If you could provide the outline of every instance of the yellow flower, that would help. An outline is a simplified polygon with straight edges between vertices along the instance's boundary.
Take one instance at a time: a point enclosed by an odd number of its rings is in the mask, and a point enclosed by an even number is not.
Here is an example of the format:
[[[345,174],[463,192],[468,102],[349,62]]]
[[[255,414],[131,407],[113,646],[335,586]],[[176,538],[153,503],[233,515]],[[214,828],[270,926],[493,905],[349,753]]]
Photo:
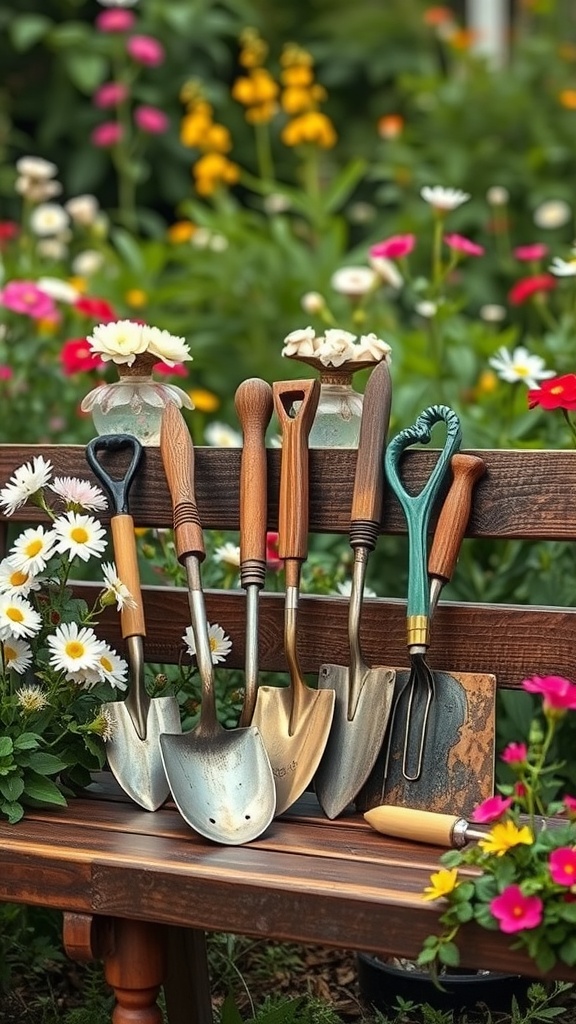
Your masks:
[[[241,50],[239,57],[239,62],[243,67],[254,68],[262,64],[266,58],[268,51],[268,46],[261,37],[256,29],[249,27],[244,29],[240,36]]]
[[[442,869],[430,876],[430,881],[431,885],[425,888],[421,899],[428,900],[432,900],[441,898],[449,894],[459,885],[457,868],[451,869]]]
[[[202,147],[207,150],[223,153],[229,152],[232,147],[232,141],[229,129],[223,125],[214,122],[207,130],[205,139],[203,140]]]
[[[276,103],[270,102],[249,107],[246,111],[245,118],[248,123],[255,124],[261,124],[269,122],[273,118],[276,113],[278,108]]]
[[[313,83],[313,72],[310,63],[304,64],[298,63],[285,68],[281,75],[281,80],[286,87],[305,88]]]
[[[69,284],[74,288],[80,293],[83,294],[87,291],[87,287],[88,287],[86,278],[78,276],[72,276],[67,279]]]
[[[313,106],[314,101],[310,88],[292,86],[284,89],[281,100],[282,107],[287,114],[294,115],[302,113]]]
[[[284,46],[280,60],[283,67],[288,68],[294,65],[303,65],[312,66],[314,62],[311,53],[298,45],[293,43],[289,43]]]
[[[270,74],[266,69],[259,67],[250,70],[249,75],[237,79],[232,88],[232,97],[245,106],[249,106],[269,102],[275,99],[279,91],[279,87]]]
[[[217,395],[206,389],[193,389],[189,392],[189,396],[194,406],[198,411],[208,413],[216,411],[220,406],[220,400]]]
[[[147,304],[148,298],[146,292],[141,289],[135,288],[128,290],[125,295],[125,300],[127,304],[133,308],[141,308]]]
[[[511,820],[495,823],[485,839],[479,840],[478,845],[485,853],[491,853],[501,857],[510,849],[519,844],[531,845],[534,841],[533,834],[528,826],[519,827]]]
[[[180,142],[186,147],[200,147],[204,142],[212,126],[212,121],[211,117],[202,112],[195,111],[186,115],[182,120],[180,126]]]
[[[498,379],[493,370],[486,370],[481,373],[476,386],[475,393],[478,396],[487,395],[493,393],[498,387]]]
[[[295,146],[305,143],[312,143],[324,148],[330,148],[336,144],[337,137],[334,127],[330,119],[323,113],[316,111],[311,111],[293,119],[284,127],[281,137],[286,146]]]
[[[190,221],[186,220],[182,220],[176,222],[169,227],[167,231],[167,236],[169,241],[174,244],[179,244],[189,242],[197,229],[195,225]]]
[[[200,195],[208,196],[212,194],[219,183],[233,184],[238,181],[240,172],[239,167],[222,154],[216,153],[208,153],[199,159],[193,167],[193,172],[196,184],[196,189]]]
[[[567,109],[574,110],[576,109],[576,89],[563,89],[559,95],[559,101],[562,106]]]

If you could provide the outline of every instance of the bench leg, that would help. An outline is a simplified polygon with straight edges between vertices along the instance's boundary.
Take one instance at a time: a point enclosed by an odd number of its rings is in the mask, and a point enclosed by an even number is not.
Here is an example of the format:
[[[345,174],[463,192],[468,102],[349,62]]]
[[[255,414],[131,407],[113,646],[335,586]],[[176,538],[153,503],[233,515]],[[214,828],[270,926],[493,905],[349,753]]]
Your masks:
[[[167,1015],[169,1024],[212,1024],[213,1020],[210,983],[205,934],[202,930],[175,926],[167,926],[166,931],[167,966],[164,988]]]

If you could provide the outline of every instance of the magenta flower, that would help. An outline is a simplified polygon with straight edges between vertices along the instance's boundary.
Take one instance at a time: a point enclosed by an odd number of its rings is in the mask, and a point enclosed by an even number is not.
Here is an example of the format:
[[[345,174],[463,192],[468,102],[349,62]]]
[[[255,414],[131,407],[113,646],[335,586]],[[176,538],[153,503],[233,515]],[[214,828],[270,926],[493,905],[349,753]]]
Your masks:
[[[99,31],[111,33],[121,33],[129,31],[132,29],[136,21],[134,13],[126,9],[112,8],[103,11],[99,13],[95,20],[95,26]]]
[[[566,794],[563,798],[563,804],[564,808],[567,813],[572,819],[576,819],[576,797],[575,797]]]
[[[13,370],[9,365],[5,364],[0,364],[0,381],[6,381],[12,378],[13,374]]]
[[[134,119],[137,126],[144,132],[150,134],[161,134],[167,131],[169,126],[169,119],[163,111],[153,106],[147,105],[141,105],[134,110]]]
[[[552,879],[556,884],[571,887],[576,883],[576,849],[568,847],[563,847],[552,851],[549,860],[549,866]]]
[[[91,134],[91,140],[92,144],[100,148],[106,148],[116,145],[121,139],[123,135],[123,130],[121,125],[116,122],[103,122],[94,129]]]
[[[371,247],[369,251],[371,257],[381,257],[389,259],[400,259],[410,254],[414,248],[417,237],[413,234],[392,236]]]
[[[0,303],[11,311],[29,316],[36,320],[44,319],[57,320],[58,314],[52,298],[42,291],[33,281],[23,280],[15,280],[8,283],[0,293]]]
[[[129,91],[126,85],[120,82],[109,82],[103,84],[93,95],[92,100],[94,105],[102,109],[117,106],[128,98]]]
[[[576,709],[576,685],[566,678],[557,676],[549,676],[543,677],[535,676],[522,681],[523,688],[529,692],[542,694],[544,710],[563,711]]]
[[[519,246],[513,250],[513,254],[518,260],[525,261],[537,261],[547,256],[549,252],[549,247],[544,243],[533,243],[529,245]]]
[[[500,817],[509,809],[513,802],[512,798],[504,798],[501,796],[497,795],[487,799],[477,806],[472,813],[471,820],[475,822],[482,823],[494,821]]]
[[[455,233],[444,236],[444,241],[449,247],[455,251],[460,252],[466,255],[476,256],[480,256],[484,255],[485,251],[484,247],[461,235]]]
[[[165,55],[164,48],[160,42],[153,37],[145,35],[134,35],[127,41],[126,48],[129,55],[138,63],[150,66],[157,66],[163,63]]]
[[[522,743],[510,742],[500,755],[502,761],[512,766],[522,764],[526,762],[528,754],[527,744]]]
[[[538,896],[525,896],[517,885],[510,885],[498,896],[493,899],[490,904],[490,910],[492,914],[498,921],[502,932],[513,933],[526,929],[538,927],[542,920],[543,914],[543,902]]]

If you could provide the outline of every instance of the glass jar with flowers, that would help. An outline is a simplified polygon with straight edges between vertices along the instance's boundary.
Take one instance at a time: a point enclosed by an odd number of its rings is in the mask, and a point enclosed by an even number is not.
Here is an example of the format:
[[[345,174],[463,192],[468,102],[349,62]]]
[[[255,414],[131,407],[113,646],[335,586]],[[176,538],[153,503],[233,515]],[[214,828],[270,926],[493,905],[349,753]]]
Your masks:
[[[312,366],[319,372],[321,388],[319,403],[309,438],[309,447],[322,448],[352,448],[358,446],[362,409],[363,396],[352,388],[352,374],[361,370],[371,368],[384,359],[389,360],[391,350],[389,345],[372,333],[360,336],[339,328],[327,328],[323,335],[317,336],[314,329],[310,326],[290,332],[284,340],[283,356]]]
[[[54,477],[51,463],[41,456],[18,468],[0,492],[0,504],[8,517],[28,502],[44,510],[50,526],[34,525],[22,530],[0,565],[0,813],[13,823],[22,817],[26,804],[66,805],[66,796],[91,782],[91,771],[104,767],[106,740],[110,738],[110,720],[104,703],[114,699],[116,691],[126,689],[127,663],[96,634],[99,613],[108,605],[123,606],[133,599],[119,579],[113,562],[101,563],[102,585],[91,608],[75,595],[70,581],[75,568],[102,556],[107,544],[104,528],[91,513],[106,509],[105,495],[89,482],[69,477]]]
[[[155,380],[152,374],[156,364],[172,367],[192,359],[188,346],[183,338],[173,336],[168,331],[127,320],[97,325],[87,340],[92,353],[106,362],[113,362],[117,367],[120,380],[98,386],[85,397],[81,404],[82,411],[90,413],[98,434],[113,434],[126,433],[135,436],[143,445],[159,445],[162,413],[167,403],[172,402],[179,407],[194,408],[189,395],[177,386]]]

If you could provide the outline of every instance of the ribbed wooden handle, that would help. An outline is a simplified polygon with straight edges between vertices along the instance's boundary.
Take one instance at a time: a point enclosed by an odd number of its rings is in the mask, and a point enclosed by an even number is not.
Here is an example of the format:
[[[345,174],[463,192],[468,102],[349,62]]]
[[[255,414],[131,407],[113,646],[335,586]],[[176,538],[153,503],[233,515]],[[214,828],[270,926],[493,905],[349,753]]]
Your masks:
[[[180,562],[185,563],[186,559],[192,555],[202,561],[205,556],[204,540],[194,492],[194,447],[186,422],[175,404],[170,401],[164,409],[162,420],[160,445],[163,464],[172,500],[176,550]]]
[[[146,632],[143,608],[138,560],[133,518],[127,514],[119,514],[111,518],[110,524],[113,541],[115,563],[119,579],[128,589],[133,599],[136,603],[136,607],[132,608],[127,606],[123,607],[120,614],[121,630],[123,638],[131,636],[145,636]]]
[[[278,549],[280,558],[304,561],[307,555],[309,492],[308,439],[317,408],[320,392],[319,380],[306,379],[302,380],[278,382],[273,384],[274,407],[282,430],[282,447],[279,510],[279,534]],[[299,405],[294,409],[294,402]]]
[[[364,817],[373,828],[386,835],[422,842],[451,847],[453,827],[460,818],[452,815],[423,811],[410,808],[383,805],[365,812]]]
[[[460,548],[470,516],[473,489],[476,482],[486,471],[486,463],[479,457],[462,453],[452,456],[451,463],[453,479],[438,520],[428,561],[428,575],[439,578],[445,583],[451,580],[457,560]]]
[[[364,393],[360,434],[355,475],[351,517],[350,542],[352,547],[362,546],[371,551],[375,545],[381,521],[384,473],[383,456],[389,423],[392,394],[392,383],[388,364],[383,359],[372,371]]]
[[[267,462],[265,442],[265,434],[272,415],[273,407],[272,388],[266,381],[256,378],[252,378],[240,383],[235,395],[235,405],[243,434],[243,446],[240,475],[240,574],[242,587],[252,584],[264,587],[266,566],[267,488]]]

